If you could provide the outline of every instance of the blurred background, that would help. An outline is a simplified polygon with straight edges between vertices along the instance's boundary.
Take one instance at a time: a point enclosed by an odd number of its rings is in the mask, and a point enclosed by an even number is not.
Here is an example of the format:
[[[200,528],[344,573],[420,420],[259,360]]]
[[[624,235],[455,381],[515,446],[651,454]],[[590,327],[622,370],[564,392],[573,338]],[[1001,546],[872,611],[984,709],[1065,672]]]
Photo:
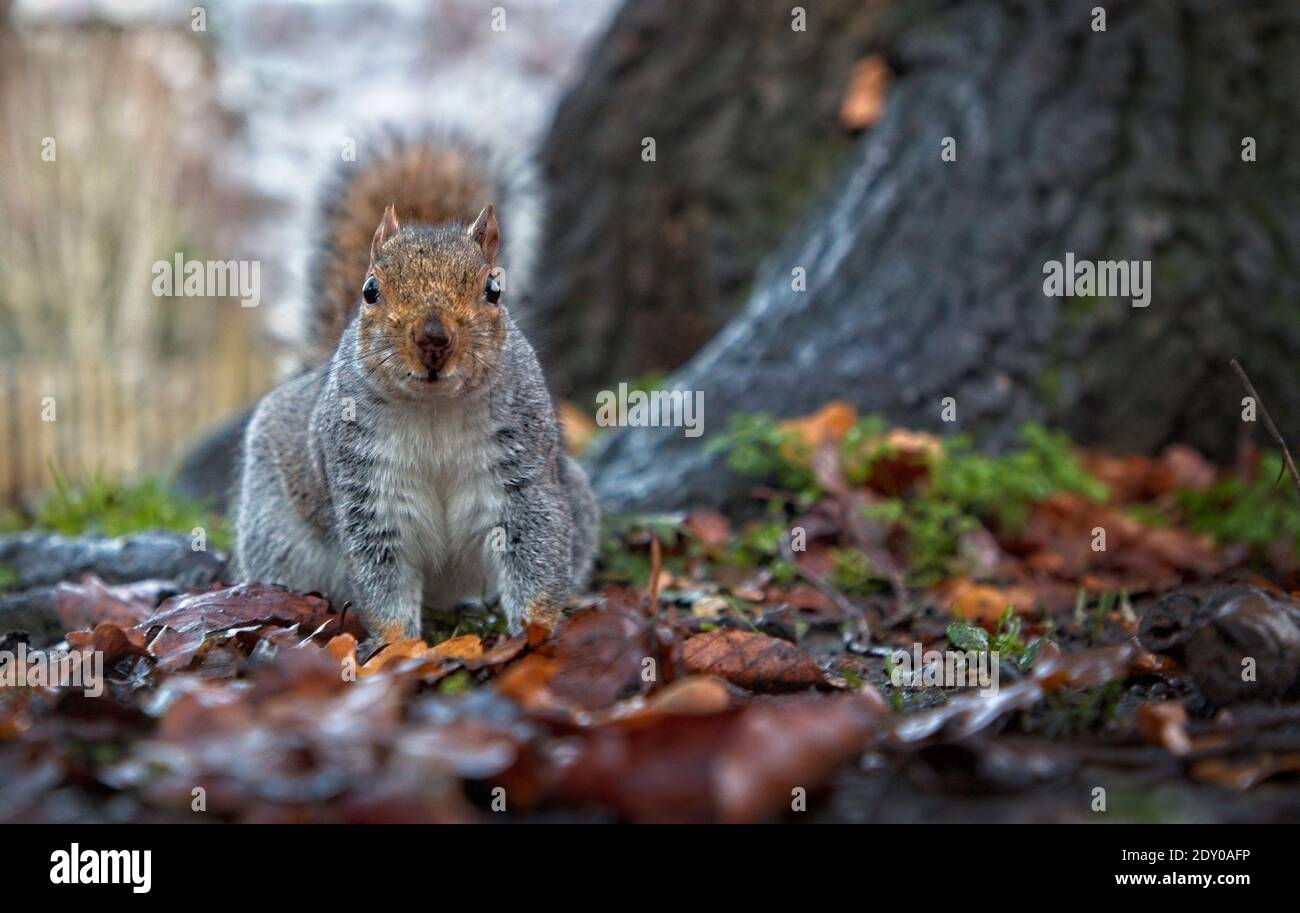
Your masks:
[[[207,428],[244,409],[276,380],[294,343],[303,269],[319,185],[349,138],[362,145],[381,126],[478,119],[481,130],[513,145],[532,143],[580,55],[613,8],[610,0],[526,0],[510,4],[508,28],[499,34],[489,30],[489,6],[473,0],[228,0],[203,6],[167,0],[2,0],[0,12],[0,490],[10,511],[26,512],[60,480],[79,486],[171,474],[180,456]],[[155,261],[172,261],[178,251],[188,260],[258,259],[262,286],[259,306],[245,309],[236,298],[157,297],[151,289]],[[54,421],[42,407],[52,397]]]
[[[707,428],[699,440],[670,429],[612,429],[587,454],[598,492],[607,507],[661,509],[736,502],[746,491],[709,442],[738,415],[806,416],[833,399],[906,428],[970,434],[984,449],[1005,449],[1028,420],[1064,429],[1082,446],[1148,454],[1183,442],[1228,465],[1243,449],[1242,390],[1227,361],[1241,359],[1285,431],[1299,424],[1300,160],[1300,6],[1283,0],[1155,0],[1098,5],[1088,0],[816,0],[808,3],[659,0],[225,0],[205,6],[166,0],[0,0],[0,386],[0,498],[20,514],[59,480],[168,479],[182,457],[181,491],[221,503],[244,410],[292,361],[315,193],[349,141],[361,151],[380,126],[469,125],[485,142],[535,159],[545,200],[537,273],[514,307],[557,392],[589,426],[593,395],[622,383],[703,391]],[[153,296],[150,265],[182,251],[187,259],[253,259],[261,264],[261,304]],[[1153,280],[1149,307],[1106,293],[1046,297],[1043,265],[1066,258],[1146,263]],[[43,421],[47,396],[57,405],[57,421]]]

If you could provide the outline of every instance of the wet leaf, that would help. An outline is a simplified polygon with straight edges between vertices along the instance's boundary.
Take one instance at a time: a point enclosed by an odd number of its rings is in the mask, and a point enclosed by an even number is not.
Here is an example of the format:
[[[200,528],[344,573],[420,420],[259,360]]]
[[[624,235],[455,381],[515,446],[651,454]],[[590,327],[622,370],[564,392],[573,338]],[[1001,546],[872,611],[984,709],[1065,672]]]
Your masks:
[[[825,677],[810,654],[788,642],[758,634],[731,629],[720,629],[692,637],[683,644],[682,664],[687,671],[694,674],[714,675],[753,691],[789,691],[825,685]]]

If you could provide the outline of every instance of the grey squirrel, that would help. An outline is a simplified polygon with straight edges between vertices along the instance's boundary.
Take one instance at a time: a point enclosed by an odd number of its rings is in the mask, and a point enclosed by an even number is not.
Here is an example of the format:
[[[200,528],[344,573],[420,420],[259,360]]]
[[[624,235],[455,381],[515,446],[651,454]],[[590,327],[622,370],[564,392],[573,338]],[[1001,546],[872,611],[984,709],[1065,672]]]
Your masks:
[[[269,392],[258,405],[244,435],[236,495],[234,565],[237,576],[321,592],[337,604],[351,603],[372,636],[383,641],[419,635],[422,609],[446,610],[469,598],[498,595],[512,632],[529,620],[552,627],[572,589],[585,585],[593,564],[600,515],[584,472],[565,451],[557,417],[535,353],[507,312],[501,234],[492,200],[510,192],[509,181],[489,173],[491,158],[461,139],[442,136],[392,145],[369,161],[345,169],[323,205],[324,236],[311,267],[312,346],[318,364]],[[512,266],[527,254],[511,248]]]

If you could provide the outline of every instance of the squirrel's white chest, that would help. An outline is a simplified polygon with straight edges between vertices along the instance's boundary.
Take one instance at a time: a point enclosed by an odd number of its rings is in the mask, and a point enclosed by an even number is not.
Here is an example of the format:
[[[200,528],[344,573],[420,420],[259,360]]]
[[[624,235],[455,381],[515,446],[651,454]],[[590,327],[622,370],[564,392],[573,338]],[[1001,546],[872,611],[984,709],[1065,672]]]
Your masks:
[[[376,457],[375,472],[376,510],[396,529],[404,556],[423,576],[425,604],[446,609],[465,599],[489,596],[496,592],[498,548],[493,548],[493,530],[502,524],[504,493],[493,474],[497,459],[490,428],[484,418],[462,410],[451,410],[435,415],[395,415],[386,433],[379,436],[386,446]]]

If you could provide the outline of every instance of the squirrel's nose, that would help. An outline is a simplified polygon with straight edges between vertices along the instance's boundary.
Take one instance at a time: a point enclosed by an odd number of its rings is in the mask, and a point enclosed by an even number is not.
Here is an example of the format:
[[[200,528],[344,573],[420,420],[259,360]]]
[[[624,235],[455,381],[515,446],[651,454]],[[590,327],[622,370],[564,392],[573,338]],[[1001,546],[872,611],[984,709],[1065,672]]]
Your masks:
[[[453,334],[436,316],[431,316],[424,322],[417,340],[417,347],[422,363],[431,373],[436,371],[443,365],[452,348]]]

